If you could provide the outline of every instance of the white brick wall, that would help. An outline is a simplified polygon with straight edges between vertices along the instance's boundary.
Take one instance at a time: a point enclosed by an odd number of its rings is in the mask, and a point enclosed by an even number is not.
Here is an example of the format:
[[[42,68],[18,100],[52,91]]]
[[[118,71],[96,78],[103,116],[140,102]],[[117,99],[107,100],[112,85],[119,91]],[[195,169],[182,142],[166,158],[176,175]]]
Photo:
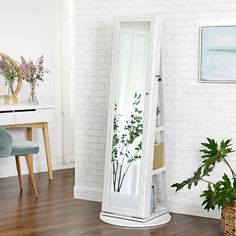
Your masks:
[[[98,193],[102,190],[105,149],[106,128],[111,60],[111,56],[113,25],[113,16],[120,15],[137,15],[154,14],[163,18],[163,57],[165,112],[166,136],[166,152],[168,175],[168,193],[171,209],[178,212],[204,215],[198,208],[201,199],[198,197],[204,186],[202,185],[190,191],[183,191],[176,195],[170,185],[187,177],[195,170],[200,161],[200,142],[204,141],[207,136],[219,139],[224,138],[232,138],[236,145],[236,84],[210,84],[198,83],[198,61],[199,25],[235,24],[236,20],[236,0],[107,0],[75,0],[74,32],[75,38],[74,67],[76,96],[75,100],[76,114],[76,172],[75,197],[86,197],[86,191]],[[215,177],[221,176],[225,169],[223,165],[217,168]],[[94,199],[91,195],[87,199]],[[232,162],[236,167],[236,162]]]

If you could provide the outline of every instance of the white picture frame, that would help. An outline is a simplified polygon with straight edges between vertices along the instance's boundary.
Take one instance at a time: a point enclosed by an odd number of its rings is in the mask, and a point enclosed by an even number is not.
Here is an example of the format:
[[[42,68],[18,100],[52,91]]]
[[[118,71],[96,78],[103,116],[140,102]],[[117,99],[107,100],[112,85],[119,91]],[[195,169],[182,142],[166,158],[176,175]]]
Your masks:
[[[218,26],[201,26],[200,29],[199,61],[199,82],[212,83],[236,83],[236,72],[235,68],[236,60],[236,25],[220,25]]]

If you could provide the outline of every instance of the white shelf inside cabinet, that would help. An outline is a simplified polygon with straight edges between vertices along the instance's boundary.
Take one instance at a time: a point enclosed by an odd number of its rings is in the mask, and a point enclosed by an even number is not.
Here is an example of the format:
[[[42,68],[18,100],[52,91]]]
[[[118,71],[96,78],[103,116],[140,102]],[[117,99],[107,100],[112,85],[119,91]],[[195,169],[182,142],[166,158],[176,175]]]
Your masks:
[[[163,167],[153,170],[152,175],[160,174],[161,173],[166,171],[166,168],[164,167]]]
[[[157,128],[156,126],[155,132],[157,133],[165,131],[164,130],[164,126],[159,126]]]

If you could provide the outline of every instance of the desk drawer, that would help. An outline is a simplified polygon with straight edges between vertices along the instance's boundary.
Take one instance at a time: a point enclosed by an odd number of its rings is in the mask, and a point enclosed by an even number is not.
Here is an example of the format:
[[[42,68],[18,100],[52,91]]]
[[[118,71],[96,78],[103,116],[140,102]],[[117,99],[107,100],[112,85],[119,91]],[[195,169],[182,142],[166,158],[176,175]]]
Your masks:
[[[13,112],[8,112],[4,113],[0,113],[0,126],[5,125],[14,125],[15,123],[15,113]]]
[[[15,112],[16,116],[16,124],[34,123],[43,122],[49,122],[53,121],[54,117],[54,109],[37,109],[39,110],[29,111],[25,111]]]

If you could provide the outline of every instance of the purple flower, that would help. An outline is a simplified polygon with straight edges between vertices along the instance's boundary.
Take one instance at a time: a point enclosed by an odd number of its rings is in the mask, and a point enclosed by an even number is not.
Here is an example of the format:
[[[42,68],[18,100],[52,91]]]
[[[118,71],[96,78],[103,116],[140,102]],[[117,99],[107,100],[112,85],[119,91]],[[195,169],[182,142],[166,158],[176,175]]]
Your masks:
[[[43,81],[43,77],[44,73],[48,73],[49,71],[45,69],[44,70],[43,61],[43,54],[42,56],[38,58],[35,64],[34,63],[30,58],[28,62],[24,59],[25,58],[21,56],[21,62],[20,66],[22,78],[26,80],[27,82],[32,83],[36,83],[38,79],[39,80]]]
[[[3,58],[1,58],[0,61],[0,73],[3,73],[6,68],[6,60]]]

